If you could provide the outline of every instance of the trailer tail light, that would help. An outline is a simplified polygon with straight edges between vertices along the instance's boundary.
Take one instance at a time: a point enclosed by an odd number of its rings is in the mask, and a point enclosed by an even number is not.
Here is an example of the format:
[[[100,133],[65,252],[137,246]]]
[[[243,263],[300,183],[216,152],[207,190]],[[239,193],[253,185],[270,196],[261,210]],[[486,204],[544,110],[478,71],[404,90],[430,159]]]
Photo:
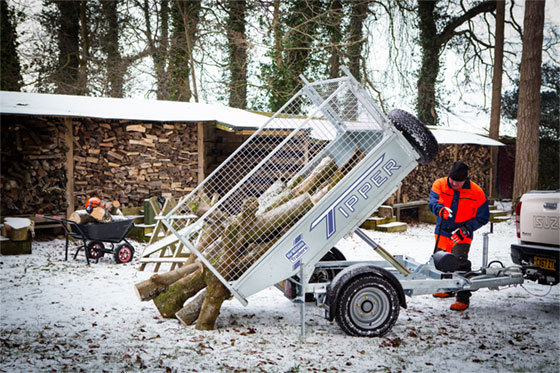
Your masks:
[[[521,201],[517,203],[516,207],[515,218],[515,222],[517,238],[520,239],[521,233],[520,221],[521,219],[520,214],[521,216],[521,209],[522,203]]]

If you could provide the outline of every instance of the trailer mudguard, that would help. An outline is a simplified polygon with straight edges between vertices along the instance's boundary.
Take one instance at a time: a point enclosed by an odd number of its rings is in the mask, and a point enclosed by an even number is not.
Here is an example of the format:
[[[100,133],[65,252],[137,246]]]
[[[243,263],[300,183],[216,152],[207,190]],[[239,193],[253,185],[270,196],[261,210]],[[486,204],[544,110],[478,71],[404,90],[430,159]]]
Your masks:
[[[329,321],[333,321],[335,313],[336,302],[335,301],[338,297],[340,292],[348,281],[356,277],[366,274],[374,274],[389,281],[394,287],[397,292],[399,298],[399,302],[402,308],[407,308],[405,294],[402,286],[398,279],[390,272],[382,268],[369,264],[363,264],[359,263],[350,266],[338,273],[328,287],[326,305],[327,303],[327,310],[326,317]]]

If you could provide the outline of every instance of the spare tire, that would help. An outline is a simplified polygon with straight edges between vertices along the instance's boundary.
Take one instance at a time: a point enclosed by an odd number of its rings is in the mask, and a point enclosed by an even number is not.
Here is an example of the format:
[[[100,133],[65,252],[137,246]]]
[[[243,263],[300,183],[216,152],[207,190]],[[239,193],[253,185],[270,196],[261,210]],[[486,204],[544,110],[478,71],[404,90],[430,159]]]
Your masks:
[[[420,155],[419,164],[425,164],[434,159],[438,152],[438,143],[431,131],[427,127],[426,125],[413,115],[401,109],[393,109],[388,115],[388,117],[394,126],[397,128]]]

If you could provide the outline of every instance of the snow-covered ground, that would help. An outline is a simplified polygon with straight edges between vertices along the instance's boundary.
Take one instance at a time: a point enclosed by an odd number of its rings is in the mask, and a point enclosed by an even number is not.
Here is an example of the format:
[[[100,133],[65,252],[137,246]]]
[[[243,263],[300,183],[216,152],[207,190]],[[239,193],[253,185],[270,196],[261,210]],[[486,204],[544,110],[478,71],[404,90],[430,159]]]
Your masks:
[[[75,260],[64,261],[64,239],[34,243],[32,255],[0,257],[0,292],[2,299],[0,325],[0,372],[76,371],[93,372],[135,371],[190,372],[246,371],[253,372],[337,372],[434,372],[558,372],[560,368],[560,286],[550,287],[530,283],[497,291],[484,289],[474,292],[469,310],[458,314],[449,310],[452,299],[438,300],[427,295],[407,298],[408,308],[402,309],[398,321],[389,334],[380,338],[359,338],[345,335],[336,323],[329,323],[323,316],[323,310],[311,305],[307,307],[307,331],[305,342],[300,339],[299,306],[290,302],[277,289],[271,288],[249,297],[249,305],[244,307],[234,300],[225,303],[214,331],[201,332],[172,320],[161,318],[151,302],[139,302],[133,290],[133,285],[149,277],[152,271],[138,272],[138,262],[118,266],[110,257],[86,267],[83,253]],[[433,225],[409,225],[406,233],[384,233],[368,231],[372,238],[393,254],[406,254],[421,262],[427,261],[433,249]],[[514,223],[495,224],[495,232],[490,237],[490,257],[511,265],[508,246],[515,241]],[[377,255],[356,236],[347,238],[336,245],[349,259],[377,259]],[[484,226],[475,237],[470,256],[475,269],[482,263],[482,232],[489,229]],[[135,243],[139,252],[143,245]]]

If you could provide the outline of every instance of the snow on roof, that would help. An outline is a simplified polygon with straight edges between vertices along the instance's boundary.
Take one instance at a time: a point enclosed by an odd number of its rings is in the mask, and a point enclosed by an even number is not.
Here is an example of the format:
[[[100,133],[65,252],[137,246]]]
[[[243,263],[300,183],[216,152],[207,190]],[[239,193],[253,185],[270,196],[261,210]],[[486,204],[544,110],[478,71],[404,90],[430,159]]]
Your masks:
[[[442,128],[433,126],[429,126],[430,131],[431,130],[439,144],[470,144],[492,146],[502,146],[505,145],[496,140],[490,138],[484,135],[450,128]]]
[[[173,121],[186,121],[190,122],[205,121],[215,121],[234,130],[248,129],[253,130],[262,126],[270,117],[218,104],[192,103],[156,100],[95,97],[17,92],[0,91],[0,113],[7,114],[40,115],[78,117],[87,117],[103,119],[115,119],[138,120],[168,122]],[[458,130],[451,128],[429,127],[439,144],[470,144],[500,146],[504,144],[479,134]]]
[[[154,100],[95,97],[49,94],[14,92],[0,91],[0,112],[4,114],[19,114],[78,117],[88,117],[104,119],[115,119],[138,120],[167,122],[168,121],[215,121],[225,125],[259,127],[269,118],[262,115],[256,114],[243,110],[216,104],[192,103]]]

